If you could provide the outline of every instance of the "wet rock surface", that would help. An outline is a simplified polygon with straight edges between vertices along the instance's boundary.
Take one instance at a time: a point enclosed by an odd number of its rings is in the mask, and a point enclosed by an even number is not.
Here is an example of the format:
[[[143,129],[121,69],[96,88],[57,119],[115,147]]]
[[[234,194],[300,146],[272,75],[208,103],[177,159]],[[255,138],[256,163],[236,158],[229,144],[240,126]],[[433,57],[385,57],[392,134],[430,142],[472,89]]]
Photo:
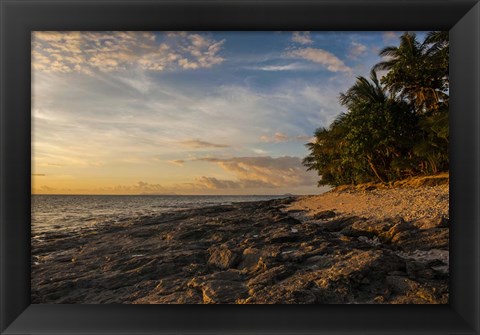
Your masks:
[[[62,303],[215,304],[275,304],[290,303],[294,304],[337,303],[429,304],[448,303],[448,218],[439,217],[410,221],[397,217],[378,219],[344,215],[329,211],[312,216],[301,210],[287,210],[295,197],[261,202],[240,203],[167,213],[155,216],[146,216],[89,231],[80,232],[74,236],[52,232],[32,241],[32,303]]]

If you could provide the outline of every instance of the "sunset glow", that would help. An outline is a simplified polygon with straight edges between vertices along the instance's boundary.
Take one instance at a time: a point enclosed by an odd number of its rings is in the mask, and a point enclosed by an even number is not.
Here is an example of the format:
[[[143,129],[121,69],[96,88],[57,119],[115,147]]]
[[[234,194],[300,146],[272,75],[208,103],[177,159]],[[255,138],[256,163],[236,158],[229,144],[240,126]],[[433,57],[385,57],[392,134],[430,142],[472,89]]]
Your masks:
[[[296,32],[208,32],[34,32],[32,40],[32,193],[53,194],[313,194],[326,190],[316,186],[318,178],[315,172],[307,172],[301,161],[307,154],[306,145],[317,127],[329,125],[335,117],[343,111],[337,100],[339,92],[344,91],[354,82],[356,76],[367,74],[372,65],[379,61],[378,52],[385,44],[396,44],[398,33]]]

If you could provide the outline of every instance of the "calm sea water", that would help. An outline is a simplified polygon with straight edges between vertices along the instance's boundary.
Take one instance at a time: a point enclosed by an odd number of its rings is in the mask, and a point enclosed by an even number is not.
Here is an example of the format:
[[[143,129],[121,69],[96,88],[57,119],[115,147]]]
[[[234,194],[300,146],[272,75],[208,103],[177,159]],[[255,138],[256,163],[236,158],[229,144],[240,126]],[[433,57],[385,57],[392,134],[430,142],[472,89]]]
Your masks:
[[[285,196],[181,196],[177,195],[167,196],[143,195],[127,196],[95,195],[32,195],[32,229],[33,237],[41,237],[42,234],[54,231],[76,231],[86,229],[94,229],[99,225],[110,224],[135,218],[144,215],[149,215],[187,209],[240,202],[257,201],[281,198]]]

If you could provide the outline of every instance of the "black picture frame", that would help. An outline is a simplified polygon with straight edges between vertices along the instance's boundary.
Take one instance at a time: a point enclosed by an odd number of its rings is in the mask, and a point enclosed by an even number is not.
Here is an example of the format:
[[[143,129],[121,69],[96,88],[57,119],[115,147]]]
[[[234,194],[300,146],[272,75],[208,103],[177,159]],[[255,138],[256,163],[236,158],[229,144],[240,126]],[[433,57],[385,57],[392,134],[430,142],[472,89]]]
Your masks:
[[[1,47],[0,90],[1,105],[0,134],[1,161],[0,172],[0,212],[1,218],[0,243],[0,333],[5,334],[89,334],[112,333],[152,334],[228,333],[243,334],[344,334],[348,333],[377,334],[480,334],[479,288],[480,278],[479,240],[480,122],[479,114],[480,78],[480,4],[474,0],[422,0],[418,1],[350,0],[299,1],[287,0],[162,1],[108,0],[95,1],[49,0],[0,0]],[[35,30],[193,30],[200,31],[225,30],[450,30],[451,129],[450,184],[451,251],[450,266],[451,276],[449,305],[318,305],[314,306],[220,305],[205,306],[183,305],[30,305],[30,290],[31,107],[30,35]]]

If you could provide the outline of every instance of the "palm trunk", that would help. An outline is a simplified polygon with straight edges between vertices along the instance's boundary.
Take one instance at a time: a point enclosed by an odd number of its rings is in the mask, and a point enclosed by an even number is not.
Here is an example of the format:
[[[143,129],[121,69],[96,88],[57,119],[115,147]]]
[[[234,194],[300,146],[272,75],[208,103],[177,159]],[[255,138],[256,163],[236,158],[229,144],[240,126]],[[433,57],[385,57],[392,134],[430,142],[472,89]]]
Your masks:
[[[370,156],[367,156],[367,160],[372,170],[376,176],[380,181],[380,182],[385,183],[385,182],[380,176],[377,170],[372,162],[372,160]]]

